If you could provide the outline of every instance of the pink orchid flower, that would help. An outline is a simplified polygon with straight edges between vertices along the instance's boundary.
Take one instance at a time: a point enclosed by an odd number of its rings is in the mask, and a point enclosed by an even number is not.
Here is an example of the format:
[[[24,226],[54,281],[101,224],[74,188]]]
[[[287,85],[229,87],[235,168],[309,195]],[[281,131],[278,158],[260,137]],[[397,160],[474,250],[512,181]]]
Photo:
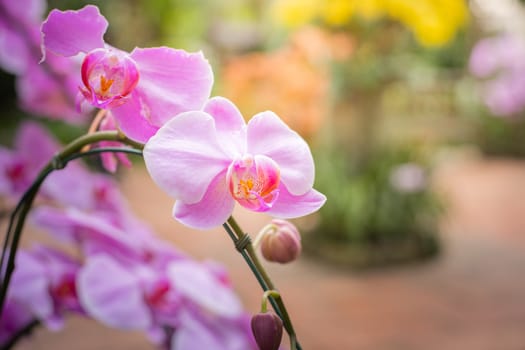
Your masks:
[[[31,250],[22,250],[18,252],[16,268],[14,273],[11,287],[8,295],[14,300],[25,306],[34,316],[44,322],[47,327],[52,330],[60,330],[63,326],[64,320],[63,316],[66,311],[85,314],[78,300],[76,286],[76,275],[80,266],[79,262],[58,250],[48,247],[38,245]]]
[[[79,87],[81,100],[85,100],[97,108],[110,109],[121,130],[128,136],[140,142],[146,142],[161,126],[178,113],[201,108],[209,96],[213,82],[213,75],[211,67],[201,52],[191,53],[166,47],[146,48],[135,48],[130,54],[105,44],[103,39],[108,23],[96,6],[88,5],[77,11],[66,11],[52,10],[42,27],[44,61],[46,49],[55,54],[76,59],[79,53],[83,56],[81,74],[83,86]]]
[[[45,1],[41,0],[22,0],[18,1],[0,0],[0,67],[5,70],[13,74],[18,75],[23,74],[33,59],[32,50],[32,42],[34,31],[40,22],[46,6]]]
[[[519,113],[525,109],[525,46],[521,37],[517,37],[509,34],[502,34],[502,35],[485,38],[476,43],[471,53],[469,64],[470,71],[476,76],[480,78],[489,78],[482,82],[481,93],[485,103],[492,113],[498,116],[511,117]]]
[[[16,76],[16,88],[20,107],[25,111],[35,115],[55,119],[61,119],[73,123],[81,123],[85,121],[86,113],[80,113],[75,106],[75,100],[81,80],[78,74],[79,62],[73,62],[67,58],[58,56],[50,52],[46,52],[46,64],[38,64],[41,57],[41,39],[40,28],[43,14],[46,10],[46,0],[0,0],[0,67]]]
[[[313,158],[307,143],[275,114],[268,111],[257,114],[246,124],[240,113],[233,103],[223,97],[215,97],[207,103],[202,111],[190,111],[181,114],[164,125],[147,143],[143,153],[146,166],[156,184],[177,200],[173,210],[174,217],[185,225],[200,229],[208,229],[224,223],[232,213],[235,202],[255,212],[265,212],[275,217],[290,218],[306,215],[318,210],[325,203],[326,197],[312,188],[315,174]]]

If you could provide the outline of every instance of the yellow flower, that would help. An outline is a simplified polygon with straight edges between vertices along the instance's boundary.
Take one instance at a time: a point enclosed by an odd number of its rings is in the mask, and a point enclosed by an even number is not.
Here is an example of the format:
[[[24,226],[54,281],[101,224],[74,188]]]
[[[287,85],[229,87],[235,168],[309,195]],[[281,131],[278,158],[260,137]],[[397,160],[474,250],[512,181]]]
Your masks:
[[[384,15],[385,13],[385,0],[365,0],[363,1],[355,1],[355,13],[361,17],[367,20],[374,20]]]
[[[468,14],[467,6],[463,0],[422,0],[418,1],[406,0],[385,0],[386,8],[390,17],[398,20],[410,29],[421,44],[427,46],[439,46],[445,44],[452,39],[458,29],[464,25],[467,20]]]
[[[319,3],[321,6],[321,16],[325,23],[336,26],[342,25],[349,22],[354,12],[355,2],[351,0],[326,0]]]
[[[274,17],[279,23],[292,28],[300,26],[310,22],[314,20],[319,10],[319,0],[280,0],[274,2],[271,11]]]
[[[276,0],[274,3],[273,12],[278,21],[290,27],[296,27],[317,20],[322,20],[325,24],[333,26],[340,26],[351,21],[355,14],[366,20],[374,20],[383,16],[387,16],[402,23],[413,32],[419,43],[426,46],[437,46],[445,44],[453,38],[455,34],[466,22],[468,18],[468,10],[465,0]]]

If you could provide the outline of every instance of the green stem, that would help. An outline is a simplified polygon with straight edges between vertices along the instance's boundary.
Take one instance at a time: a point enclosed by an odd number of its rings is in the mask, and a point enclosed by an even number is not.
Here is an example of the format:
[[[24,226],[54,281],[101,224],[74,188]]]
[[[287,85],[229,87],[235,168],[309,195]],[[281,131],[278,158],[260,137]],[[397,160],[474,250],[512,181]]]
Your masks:
[[[52,171],[61,169],[65,167],[68,161],[86,155],[102,152],[108,150],[100,149],[79,153],[85,146],[102,141],[117,141],[142,150],[144,145],[127,138],[125,135],[118,131],[102,131],[92,133],[79,137],[67,145],[58,153],[53,158],[41,171],[36,179],[22,197],[11,215],[3,246],[2,253],[0,260],[0,272],[5,271],[2,277],[0,288],[0,316],[2,313],[11,277],[15,269],[15,259],[22,231],[25,223],[25,219],[29,211],[42,183]],[[123,148],[119,152],[137,153],[129,149]],[[4,263],[7,255],[7,264],[4,271]],[[110,151],[114,151],[116,149],[111,147]]]
[[[291,350],[301,350],[301,346],[297,341],[296,334],[292,323],[283,301],[281,297],[277,298],[270,296],[270,300],[276,312],[281,317],[284,326],[289,335],[291,346]],[[275,285],[261,263],[250,241],[248,242],[244,249],[252,262],[255,270],[259,273],[264,282],[261,286],[265,292],[269,290],[276,290]],[[238,239],[242,239],[245,234],[232,216],[230,216],[227,221],[227,222],[231,227]],[[277,308],[275,307],[274,303],[276,304]]]
[[[253,245],[254,249],[257,249],[261,243],[262,240],[265,235],[270,233],[270,232],[274,233],[277,229],[276,225],[272,223],[270,223],[263,227],[256,236],[254,240],[253,241]]]
[[[252,261],[245,250],[241,249],[239,251],[259,283],[263,289],[264,290],[268,290],[266,283],[263,279],[259,272],[256,268]],[[239,242],[239,240],[236,235],[227,223],[224,223],[223,226],[226,231],[229,235],[233,242],[235,243]]]
[[[261,311],[262,313],[266,313],[267,311],[267,303],[268,299],[270,296],[274,298],[275,299],[280,298],[280,294],[278,291],[274,290],[268,290],[264,292],[261,303]]]

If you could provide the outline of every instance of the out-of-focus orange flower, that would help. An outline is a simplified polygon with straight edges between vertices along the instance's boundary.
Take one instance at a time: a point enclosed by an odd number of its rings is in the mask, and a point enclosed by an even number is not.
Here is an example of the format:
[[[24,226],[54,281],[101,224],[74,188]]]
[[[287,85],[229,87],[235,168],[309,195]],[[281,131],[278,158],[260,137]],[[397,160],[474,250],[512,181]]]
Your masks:
[[[353,42],[345,35],[333,35],[316,28],[305,28],[292,37],[288,45],[276,51],[268,53],[252,53],[230,59],[222,69],[222,94],[235,102],[245,117],[249,118],[259,112],[269,109],[274,111],[293,129],[306,139],[311,140],[319,129],[327,112],[327,108],[330,77],[328,67],[329,59],[345,59],[351,55],[353,48]]]

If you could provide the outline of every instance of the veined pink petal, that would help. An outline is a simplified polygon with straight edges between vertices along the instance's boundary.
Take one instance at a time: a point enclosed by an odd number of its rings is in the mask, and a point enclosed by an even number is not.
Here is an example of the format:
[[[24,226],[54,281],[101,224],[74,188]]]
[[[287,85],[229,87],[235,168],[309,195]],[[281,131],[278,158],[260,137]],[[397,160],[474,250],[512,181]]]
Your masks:
[[[224,223],[232,213],[235,202],[228,190],[226,182],[226,175],[223,171],[212,181],[201,201],[194,204],[187,204],[181,201],[176,201],[173,210],[173,216],[179,221],[185,225],[193,228],[205,230],[218,226]]]
[[[103,37],[108,25],[107,20],[101,15],[98,8],[92,5],[88,5],[77,11],[70,10],[66,11],[52,10],[47,18],[43,23],[41,28],[42,34],[42,45],[43,61],[45,58],[45,48],[59,55],[66,56],[73,56],[81,52],[85,53],[97,48],[105,47]]]
[[[89,258],[86,264],[80,272],[77,281],[79,298],[83,306],[90,316],[109,326],[121,329],[147,329],[151,324],[151,313],[144,301],[143,293],[140,288],[139,279],[129,271],[119,265],[106,255],[96,255]]]
[[[152,178],[156,184],[171,196],[188,204],[193,204],[201,201],[212,180],[229,166],[231,160],[222,149],[217,137],[213,118],[205,112],[199,111],[192,111],[183,113],[174,118],[162,127],[147,143],[143,153],[146,166]]]
[[[145,143],[157,132],[158,128],[150,123],[147,119],[143,117],[143,107],[141,103],[142,101],[135,91],[133,91],[128,99],[121,106],[111,109],[111,111],[119,127],[125,135],[139,142]]]
[[[229,100],[223,97],[217,96],[210,99],[205,105],[203,110],[209,114],[214,118],[218,136],[224,149],[234,158],[238,157],[245,153],[246,148],[245,133],[246,132],[245,128],[246,124],[238,108]]]
[[[161,126],[179,113],[191,110],[200,110],[209,97],[213,82],[213,73],[210,65],[201,52],[195,53],[189,53],[183,50],[178,50],[166,47],[156,48],[135,48],[130,55],[137,64],[140,74],[140,78],[136,90],[147,107],[143,112],[143,116],[156,126]]]
[[[281,173],[281,180],[286,186],[291,194],[298,195],[302,195],[311,189],[313,185],[315,173],[313,158],[308,145],[296,132],[292,130],[274,113],[269,111],[256,114],[248,123],[247,130],[247,152],[251,154],[260,154],[265,155],[272,159],[279,165]]]
[[[266,213],[275,217],[286,219],[299,217],[310,214],[318,210],[326,201],[326,197],[322,194],[314,189],[312,189],[302,195],[296,196],[290,193],[282,184],[279,188],[279,197],[270,210],[269,209]]]

